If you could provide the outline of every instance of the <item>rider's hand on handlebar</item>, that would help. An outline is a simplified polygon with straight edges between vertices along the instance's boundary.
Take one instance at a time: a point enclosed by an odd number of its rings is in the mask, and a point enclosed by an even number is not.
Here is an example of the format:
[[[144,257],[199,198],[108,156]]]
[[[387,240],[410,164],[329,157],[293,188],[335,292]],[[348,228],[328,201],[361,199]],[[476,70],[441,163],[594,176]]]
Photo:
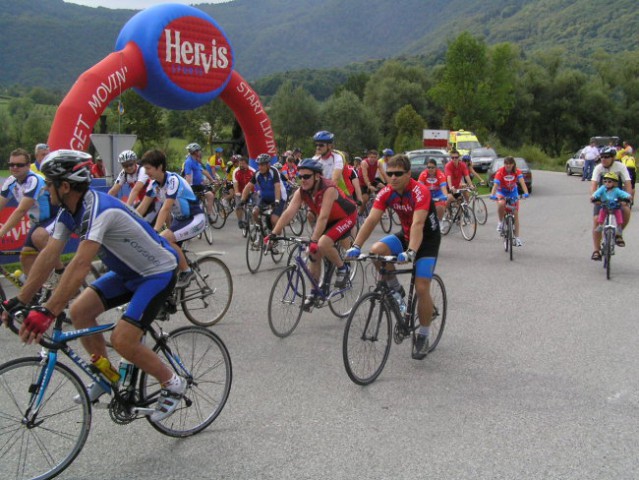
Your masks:
[[[356,258],[360,256],[361,252],[361,247],[358,247],[360,246],[354,244],[353,246],[346,251],[346,258],[349,259]]]
[[[10,317],[13,314],[18,311],[26,308],[26,305],[20,301],[17,297],[13,297],[2,302],[2,310],[3,310],[1,315],[2,321],[6,327],[8,326]]]
[[[492,200],[497,200],[498,197],[495,195],[491,194],[489,198]]]
[[[309,244],[308,249],[309,253],[313,255],[317,254],[319,248],[318,246],[318,242],[316,241],[311,240]]]
[[[525,199],[529,197],[529,194],[527,193],[525,193],[521,196]]]
[[[20,329],[19,334],[20,338],[26,343],[29,344],[35,342],[37,343],[55,319],[55,315],[45,307],[39,306],[31,310],[25,319]]]
[[[406,262],[414,262],[416,256],[416,252],[414,250],[408,249],[406,251],[399,253],[397,257],[397,261],[401,263]]]

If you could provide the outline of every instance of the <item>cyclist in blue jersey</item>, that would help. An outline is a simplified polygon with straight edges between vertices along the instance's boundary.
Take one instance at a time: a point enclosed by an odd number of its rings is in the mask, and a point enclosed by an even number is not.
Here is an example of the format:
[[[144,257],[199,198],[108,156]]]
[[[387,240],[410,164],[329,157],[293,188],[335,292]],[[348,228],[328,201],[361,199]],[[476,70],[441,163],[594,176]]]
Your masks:
[[[44,179],[30,170],[31,160],[29,153],[23,149],[16,149],[10,153],[8,165],[11,173],[2,186],[0,193],[0,212],[12,198],[19,204],[0,228],[0,239],[6,235],[21,222],[25,215],[29,216],[30,227],[25,240],[20,258],[23,270],[27,276],[36,257],[33,252],[40,252],[45,246],[53,229],[53,225],[58,208],[51,205],[49,194],[45,187]],[[55,265],[56,273],[61,273],[64,268],[59,258]]]
[[[260,209],[263,210],[271,206],[273,207],[270,219],[272,226],[276,224],[283,210],[287,197],[286,189],[279,172],[271,164],[271,157],[267,154],[259,154],[256,160],[258,163],[258,171],[253,176],[242,192],[241,205],[244,205],[258,186],[260,193],[260,200],[258,205],[253,211],[253,217],[256,222],[258,219]]]
[[[202,163],[202,151],[200,145],[196,143],[190,143],[186,148],[189,154],[184,163],[184,179],[191,185],[193,192],[201,191],[204,184],[204,179],[206,178],[208,182],[213,183],[215,182],[212,176]],[[209,191],[205,193],[207,208],[207,214],[211,215],[214,199],[215,197],[213,192]]]
[[[205,225],[204,214],[196,197],[190,186],[184,178],[172,172],[166,170],[167,162],[166,155],[161,151],[156,149],[147,151],[141,158],[140,163],[145,169],[152,182],[147,189],[146,196],[137,209],[142,216],[155,199],[159,199],[161,206],[153,228],[158,232],[168,241],[178,254],[180,272],[176,287],[180,288],[188,285],[194,274],[188,264],[180,246],[182,242],[192,238],[203,232]]]
[[[84,152],[69,150],[59,150],[50,153],[42,162],[41,167],[52,202],[61,207],[51,239],[34,264],[27,282],[16,297],[4,302],[5,309],[11,312],[29,302],[44,281],[72,234],[81,237],[77,252],[49,300],[41,307],[36,307],[29,312],[20,329],[20,338],[27,343],[37,342],[78,291],[90,269],[93,259],[98,255],[110,270],[81,293],[72,303],[70,313],[74,326],[79,329],[97,326],[96,317],[106,310],[128,302],[121,320],[117,324],[111,336],[111,343],[118,353],[158,380],[162,386],[162,393],[150,420],[157,421],[164,419],[177,408],[186,389],[186,381],[172,372],[153,351],[141,342],[144,330],[154,319],[173,289],[176,279],[177,253],[146,222],[129,207],[106,193],[94,191],[89,188],[91,156]],[[101,334],[81,338],[82,345],[89,353],[108,358],[105,340]],[[89,397],[94,403],[104,391],[97,383],[88,386]]]

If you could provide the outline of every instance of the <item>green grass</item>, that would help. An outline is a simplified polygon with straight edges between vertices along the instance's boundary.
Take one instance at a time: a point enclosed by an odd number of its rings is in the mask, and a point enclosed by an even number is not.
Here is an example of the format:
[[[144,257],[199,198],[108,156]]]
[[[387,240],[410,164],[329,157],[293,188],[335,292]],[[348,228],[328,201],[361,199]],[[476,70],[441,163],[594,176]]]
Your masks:
[[[13,262],[15,263],[11,263],[4,265],[5,269],[10,272],[14,272],[14,271],[22,268],[20,263],[18,262]],[[61,257],[62,261],[65,265],[69,262],[70,262],[73,257],[76,253],[69,253],[67,254],[63,254]]]

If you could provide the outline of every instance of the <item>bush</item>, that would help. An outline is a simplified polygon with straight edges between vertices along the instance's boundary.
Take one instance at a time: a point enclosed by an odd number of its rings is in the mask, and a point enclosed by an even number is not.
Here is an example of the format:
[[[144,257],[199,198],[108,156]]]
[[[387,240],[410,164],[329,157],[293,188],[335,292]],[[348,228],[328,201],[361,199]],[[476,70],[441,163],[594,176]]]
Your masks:
[[[522,157],[529,163],[531,168],[543,170],[559,171],[563,171],[565,159],[559,158],[555,158],[548,156],[538,145],[524,145],[518,149],[512,149],[504,148],[500,149],[499,154],[502,156]]]

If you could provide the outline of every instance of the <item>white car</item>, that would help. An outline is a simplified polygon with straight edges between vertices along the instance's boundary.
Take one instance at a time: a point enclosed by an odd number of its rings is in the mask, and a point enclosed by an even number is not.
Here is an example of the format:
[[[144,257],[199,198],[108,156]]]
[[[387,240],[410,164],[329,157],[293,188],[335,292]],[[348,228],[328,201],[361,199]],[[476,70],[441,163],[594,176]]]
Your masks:
[[[582,149],[580,149],[569,159],[567,160],[565,169],[568,176],[575,174],[583,175],[584,160],[581,156]]]

